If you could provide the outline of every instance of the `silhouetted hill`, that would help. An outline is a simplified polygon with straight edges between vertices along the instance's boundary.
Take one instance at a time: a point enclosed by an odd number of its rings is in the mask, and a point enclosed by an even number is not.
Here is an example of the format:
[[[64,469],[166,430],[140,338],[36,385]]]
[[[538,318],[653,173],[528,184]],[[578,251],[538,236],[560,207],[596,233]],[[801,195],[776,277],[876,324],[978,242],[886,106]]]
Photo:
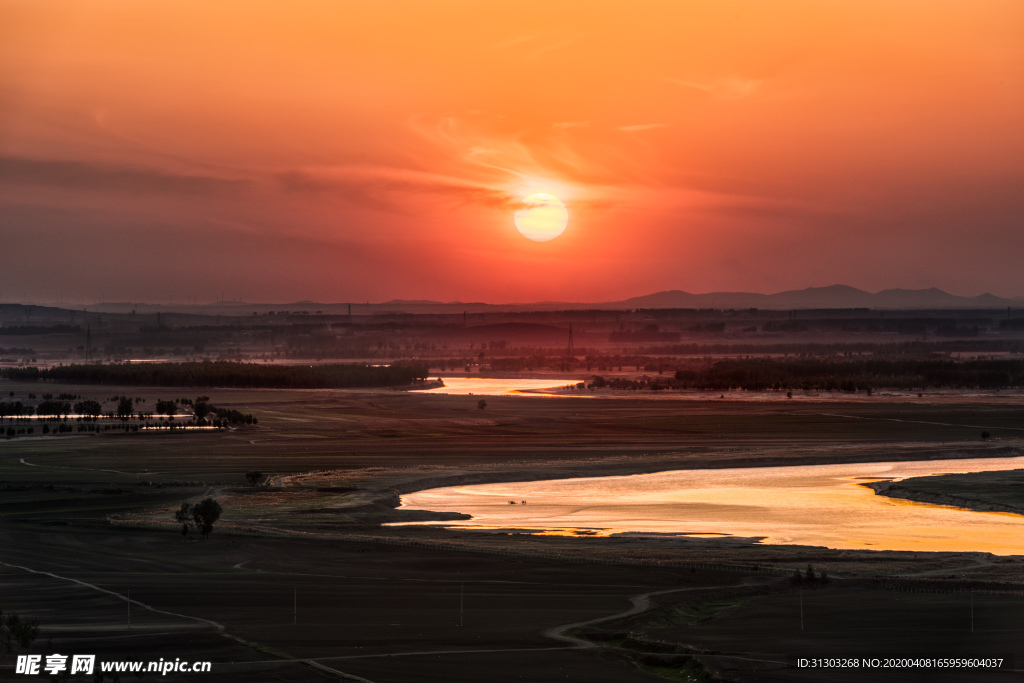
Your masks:
[[[94,303],[83,307],[92,312],[150,315],[172,312],[203,316],[216,315],[236,316],[273,313],[313,316],[326,315],[380,316],[418,314],[470,315],[477,313],[603,309],[679,308],[684,309],[740,309],[755,308],[768,310],[821,309],[858,309],[915,310],[1024,308],[1024,297],[1005,298],[987,294],[971,297],[957,296],[936,288],[920,289],[887,289],[873,294],[844,284],[766,294],[746,292],[716,292],[695,294],[679,290],[669,290],[612,302],[567,302],[551,301],[498,304],[471,302],[396,299],[379,303],[334,303],[307,301],[278,304],[231,301],[220,301],[210,304],[164,304],[117,302]],[[32,324],[53,317],[57,322],[74,323],[67,315],[68,308],[12,304],[0,304],[0,324]]]
[[[987,294],[974,297],[961,297],[933,288],[919,290],[899,289],[884,290],[873,294],[843,284],[768,294],[737,292],[715,292],[704,294],[693,294],[679,290],[667,291],[606,304],[610,307],[627,306],[633,308],[723,308],[798,309],[834,309],[857,308],[888,309],[950,309],[1018,307],[1024,303],[1020,298],[1009,299]]]

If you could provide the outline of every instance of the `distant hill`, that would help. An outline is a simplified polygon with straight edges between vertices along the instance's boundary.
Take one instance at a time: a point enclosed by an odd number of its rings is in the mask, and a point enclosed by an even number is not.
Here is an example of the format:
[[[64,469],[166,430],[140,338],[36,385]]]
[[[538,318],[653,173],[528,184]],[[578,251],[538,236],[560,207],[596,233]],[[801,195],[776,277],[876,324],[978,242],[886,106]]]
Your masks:
[[[85,306],[89,311],[149,315],[161,312],[232,316],[288,312],[307,316],[327,315],[380,316],[414,314],[436,314],[454,316],[478,313],[595,309],[681,308],[686,309],[740,309],[755,308],[769,310],[824,309],[858,309],[913,310],[1024,308],[1024,297],[1005,298],[987,294],[971,297],[957,296],[936,288],[920,289],[889,289],[873,293],[842,284],[767,294],[744,292],[717,292],[695,294],[679,290],[664,291],[612,302],[569,302],[549,301],[509,304],[489,304],[477,301],[471,302],[396,299],[378,303],[334,303],[307,301],[274,304],[234,301],[221,301],[210,304],[167,304],[108,302]],[[48,319],[43,312],[65,310],[57,307],[10,304],[0,304],[0,325],[33,324]],[[57,317],[54,322],[68,322],[67,318]]]
[[[898,289],[883,290],[875,294],[844,285],[833,285],[767,294],[736,292],[716,292],[704,294],[693,294],[679,290],[665,291],[606,304],[610,307],[651,308],[753,308],[782,310],[789,309],[833,309],[856,308],[887,309],[955,309],[1019,307],[1024,305],[1024,298],[1007,299],[988,294],[972,297],[956,296],[935,288],[918,290]]]

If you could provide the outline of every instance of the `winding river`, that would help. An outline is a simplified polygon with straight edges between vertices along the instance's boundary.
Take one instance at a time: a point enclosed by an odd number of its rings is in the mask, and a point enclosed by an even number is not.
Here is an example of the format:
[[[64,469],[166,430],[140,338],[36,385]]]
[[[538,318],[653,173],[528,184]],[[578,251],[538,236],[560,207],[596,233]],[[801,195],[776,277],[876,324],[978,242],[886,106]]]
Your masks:
[[[414,390],[418,393],[427,394],[471,395],[489,396],[516,395],[541,396],[545,397],[558,396],[562,394],[549,393],[545,390],[560,390],[570,385],[575,385],[578,380],[568,379],[522,379],[518,378],[502,379],[479,377],[443,377],[444,386],[425,390]],[[579,395],[586,395],[583,391]]]
[[[420,491],[402,496],[403,508],[469,513],[473,519],[444,525],[606,535],[633,532],[711,537],[728,536],[759,539],[762,543],[825,546],[829,548],[931,551],[984,551],[1001,555],[1024,554],[1024,516],[1005,513],[976,512],[885,497],[860,484],[866,481],[950,473],[960,473],[1024,468],[1024,457],[925,461],[883,462],[804,466],[672,471],[652,474],[461,486]]]

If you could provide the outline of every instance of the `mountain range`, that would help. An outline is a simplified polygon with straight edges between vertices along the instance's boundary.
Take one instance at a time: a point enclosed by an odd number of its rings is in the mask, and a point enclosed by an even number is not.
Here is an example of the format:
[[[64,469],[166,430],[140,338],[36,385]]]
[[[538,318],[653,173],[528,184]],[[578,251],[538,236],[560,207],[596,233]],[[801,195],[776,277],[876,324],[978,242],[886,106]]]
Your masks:
[[[88,305],[89,310],[116,313],[175,311],[204,315],[212,314],[241,315],[274,311],[302,311],[312,315],[324,314],[333,315],[350,313],[357,315],[392,313],[479,313],[503,311],[542,311],[596,309],[643,309],[666,308],[697,309],[744,309],[753,308],[769,310],[844,309],[923,310],[958,309],[989,309],[1024,308],[1024,297],[1005,298],[987,294],[970,297],[954,295],[936,288],[915,290],[905,289],[889,289],[874,293],[843,285],[833,285],[767,294],[746,292],[716,292],[695,294],[679,290],[664,291],[612,302],[578,302],[550,301],[510,304],[490,304],[482,302],[415,300],[393,300],[376,303],[329,303],[306,301],[278,304],[235,301],[222,301],[210,304],[172,305],[145,303],[109,302]]]
[[[935,288],[917,290],[903,289],[887,289],[873,294],[844,284],[767,294],[740,292],[718,292],[695,294],[677,290],[665,291],[606,304],[610,307],[651,308],[715,308],[724,309],[753,308],[782,310],[789,309],[826,309],[849,308],[891,309],[960,309],[1020,307],[1024,304],[1024,298],[1018,297],[1010,299],[987,294],[971,297],[957,296]]]

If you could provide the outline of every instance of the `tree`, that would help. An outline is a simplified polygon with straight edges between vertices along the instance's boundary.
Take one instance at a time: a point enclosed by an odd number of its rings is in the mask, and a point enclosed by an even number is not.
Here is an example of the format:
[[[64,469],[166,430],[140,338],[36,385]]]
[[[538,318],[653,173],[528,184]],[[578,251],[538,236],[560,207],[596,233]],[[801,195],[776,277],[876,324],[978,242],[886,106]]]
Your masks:
[[[194,523],[204,539],[212,532],[214,523],[218,520],[222,512],[223,508],[216,500],[208,497],[196,504],[192,508],[192,514]]]
[[[134,403],[130,397],[122,396],[119,400],[116,415],[121,419],[125,421],[133,415],[134,411]]]
[[[263,472],[255,470],[248,472],[244,475],[251,486],[255,486],[258,482],[263,476]]]
[[[981,434],[981,438],[984,440],[988,440],[991,436],[991,434],[987,431],[982,431]]]
[[[0,646],[7,654],[19,649],[28,648],[38,635],[39,629],[39,621],[32,618],[23,618],[15,612],[5,615],[0,610]]]
[[[155,411],[158,414],[162,414],[172,418],[177,413],[178,407],[177,401],[173,400],[157,400]]]
[[[68,414],[71,410],[71,406],[70,402],[58,400],[51,400],[47,399],[39,403],[36,408],[36,413],[41,416],[52,416],[59,417]]]
[[[183,536],[187,532],[189,523],[192,518],[192,506],[187,503],[182,503],[182,504],[179,510],[175,511],[175,521],[183,524]]]
[[[192,405],[196,420],[202,421],[211,411],[209,404],[202,399],[206,397],[201,397]]]
[[[480,399],[477,404],[479,409],[483,410],[487,407],[487,403],[484,399]]]
[[[214,499],[208,497],[195,504],[182,503],[181,507],[175,512],[175,520],[183,524],[183,536],[187,532],[189,523],[194,525],[204,539],[212,532],[213,526],[219,518],[223,510],[222,506]]]
[[[102,407],[99,402],[92,400],[85,400],[75,403],[74,408],[75,413],[80,415],[97,416],[102,414]]]

